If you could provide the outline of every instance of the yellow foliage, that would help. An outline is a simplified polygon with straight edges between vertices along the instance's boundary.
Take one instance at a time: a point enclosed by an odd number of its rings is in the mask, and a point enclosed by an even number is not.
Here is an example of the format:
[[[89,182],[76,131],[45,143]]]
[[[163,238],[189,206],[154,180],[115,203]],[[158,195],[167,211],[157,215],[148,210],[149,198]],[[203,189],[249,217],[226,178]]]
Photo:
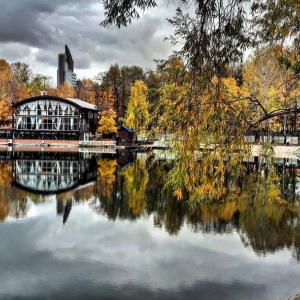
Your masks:
[[[126,118],[125,123],[137,133],[142,133],[145,131],[150,119],[149,112],[149,104],[147,100],[147,87],[143,81],[137,80],[134,85],[131,89],[131,93],[126,114]]]
[[[181,188],[177,188],[174,193],[174,194],[177,198],[180,202],[183,198],[182,191],[182,189]]]
[[[11,119],[12,111],[11,104],[6,100],[1,100],[0,98],[0,119],[5,121],[9,121]]]
[[[74,90],[73,86],[69,85],[71,84],[65,83],[62,85],[60,85],[57,89],[57,96],[60,97],[65,98],[69,98],[67,97],[72,98],[74,95]]]
[[[0,59],[0,81],[5,81],[12,80],[13,73],[10,65],[6,60],[2,59]]]
[[[109,108],[108,110],[102,112],[101,115],[99,122],[99,126],[97,130],[99,132],[97,133],[106,134],[116,133],[117,131],[116,117],[116,113],[114,109],[113,108]]]

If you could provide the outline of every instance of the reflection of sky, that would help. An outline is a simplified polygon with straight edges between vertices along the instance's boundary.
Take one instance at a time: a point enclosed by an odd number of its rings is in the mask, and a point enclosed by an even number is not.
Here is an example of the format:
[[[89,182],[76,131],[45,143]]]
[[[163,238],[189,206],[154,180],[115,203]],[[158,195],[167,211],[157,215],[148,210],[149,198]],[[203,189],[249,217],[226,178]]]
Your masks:
[[[284,251],[264,257],[258,257],[249,249],[244,248],[237,233],[221,235],[194,233],[186,226],[182,228],[178,236],[169,236],[164,230],[153,227],[153,218],[134,221],[109,221],[103,216],[94,214],[87,203],[73,206],[67,223],[62,225],[62,216],[56,216],[56,201],[31,207],[31,217],[18,222],[7,222],[0,225],[0,261],[1,265],[0,284],[0,299],[16,298],[21,299],[101,299],[105,298],[128,299],[286,299],[299,291],[300,265],[293,260],[290,251]]]

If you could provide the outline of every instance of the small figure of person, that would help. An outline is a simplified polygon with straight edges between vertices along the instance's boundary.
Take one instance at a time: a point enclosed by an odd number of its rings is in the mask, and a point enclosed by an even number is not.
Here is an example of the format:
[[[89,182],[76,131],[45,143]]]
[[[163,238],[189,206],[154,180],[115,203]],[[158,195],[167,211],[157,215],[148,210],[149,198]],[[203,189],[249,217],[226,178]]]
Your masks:
[[[287,146],[289,146],[290,142],[289,138],[287,138],[286,143]]]

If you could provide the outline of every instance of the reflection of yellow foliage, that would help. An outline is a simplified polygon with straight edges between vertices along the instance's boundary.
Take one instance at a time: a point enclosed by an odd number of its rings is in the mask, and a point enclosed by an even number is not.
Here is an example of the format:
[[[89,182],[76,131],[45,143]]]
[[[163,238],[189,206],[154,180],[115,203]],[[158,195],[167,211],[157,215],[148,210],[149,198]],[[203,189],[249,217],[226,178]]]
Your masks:
[[[273,183],[267,191],[267,198],[271,200],[271,201],[274,200],[279,200],[280,196],[281,196],[281,192],[278,186],[274,184]]]
[[[2,187],[10,185],[12,176],[11,170],[8,163],[0,162],[0,187]],[[2,188],[1,190],[3,190]]]
[[[10,210],[10,206],[9,202],[5,201],[0,201],[0,221],[4,221],[7,217],[9,214]]]
[[[98,178],[97,189],[99,189],[104,197],[111,197],[113,193],[113,187],[116,179],[116,175],[115,175],[117,163],[115,159],[100,158],[97,163],[98,165],[98,172],[99,174]]]
[[[145,209],[147,205],[146,200],[146,191],[149,179],[148,172],[146,166],[146,160],[138,160],[132,165],[128,167],[124,170],[125,182],[125,187],[128,194],[129,200],[129,207],[135,215],[139,214]]]
[[[233,215],[237,210],[237,206],[235,201],[230,201],[232,202],[227,202],[220,204],[212,204],[202,205],[201,208],[201,220],[205,222],[205,221],[218,220],[230,221],[232,219]]]

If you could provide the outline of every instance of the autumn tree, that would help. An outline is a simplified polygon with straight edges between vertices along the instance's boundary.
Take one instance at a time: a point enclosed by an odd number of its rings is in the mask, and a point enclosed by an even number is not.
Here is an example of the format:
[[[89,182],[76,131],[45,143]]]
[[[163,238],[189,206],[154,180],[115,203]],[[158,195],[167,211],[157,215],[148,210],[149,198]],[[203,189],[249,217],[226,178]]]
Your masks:
[[[88,78],[85,78],[81,80],[77,80],[76,84],[74,88],[74,93],[76,97],[76,98],[80,99],[89,103],[96,104],[95,93],[95,86],[94,81]]]
[[[250,89],[248,94],[230,92],[230,88],[235,87],[224,80],[228,75],[228,66],[239,64],[243,59],[245,50],[253,46],[258,32],[261,32],[261,40],[269,42],[274,37],[271,42],[278,41],[285,42],[292,38],[295,50],[299,39],[299,21],[295,20],[290,28],[288,23],[296,18],[299,7],[298,2],[288,1],[252,1],[251,12],[253,16],[249,17],[249,1],[199,1],[179,0],[177,4],[177,8],[175,16],[168,20],[174,29],[174,33],[169,39],[172,44],[182,45],[180,49],[167,60],[167,64],[174,59],[178,59],[184,62],[184,67],[178,73],[176,80],[171,80],[162,87],[161,101],[158,107],[159,121],[156,128],[162,132],[167,131],[173,135],[169,145],[170,151],[176,155],[176,159],[167,180],[180,200],[185,192],[194,201],[220,200],[226,194],[226,182],[230,172],[237,178],[242,171],[242,159],[250,154],[248,146],[244,139],[253,123],[253,111],[262,110],[265,114],[266,110]],[[103,1],[105,12],[105,18],[102,23],[104,27],[115,23],[118,27],[129,25],[133,19],[139,18],[139,12],[157,5],[157,1],[126,1],[119,2]],[[263,39],[266,29],[270,29],[267,39]],[[295,71],[299,60],[295,59],[293,66]],[[193,14],[187,13],[187,9],[195,8]],[[194,152],[201,147],[202,153]]]
[[[131,89],[131,93],[126,114],[126,118],[125,123],[137,133],[135,134],[141,134],[145,133],[147,126],[149,122],[149,104],[147,100],[147,87],[143,81],[137,80]]]
[[[117,131],[116,118],[116,114],[114,109],[112,108],[107,109],[109,110],[105,110],[100,113],[100,120],[99,120],[97,132],[102,134],[103,135],[111,135],[116,133]]]
[[[49,91],[49,94],[54,94],[56,93],[56,89],[53,93],[53,90],[50,85],[51,77],[40,74],[33,74],[31,79],[27,84],[27,89],[29,96],[30,97],[39,96],[41,93],[41,91]],[[57,93],[59,93],[58,91],[61,90],[65,89],[64,88],[58,89],[60,88],[57,89]]]
[[[256,25],[255,30],[256,35],[259,37],[258,43],[263,44],[279,45],[285,47],[285,51],[281,53],[277,53],[279,61],[292,70],[295,75],[300,75],[300,22],[298,16],[300,12],[300,7],[298,1],[282,0],[277,1],[275,0],[266,0],[264,1],[253,1],[251,7],[254,18],[253,19],[254,24]]]
[[[145,76],[142,68],[134,65],[135,66],[123,66],[121,69],[121,112],[122,112],[120,116],[122,118],[125,116],[127,109],[130,96],[131,92],[131,88],[135,83],[138,80],[145,80]]]
[[[97,95],[99,95],[99,91],[104,90],[112,92],[115,100],[114,104],[114,108],[116,112],[117,116],[117,121],[120,126],[122,120],[125,116],[127,108],[130,95],[130,91],[132,86],[136,80],[144,80],[145,76],[142,68],[135,66],[125,66],[121,67],[117,64],[113,64],[115,65],[111,65],[108,71],[100,73],[96,76],[96,80],[99,84],[97,91]]]
[[[54,96],[62,97],[65,98],[69,98],[67,97],[73,98],[74,93],[74,89],[73,86],[65,82],[65,83],[61,85],[54,91],[55,95]]]
[[[15,85],[13,79],[13,73],[10,65],[6,60],[2,59],[0,59],[0,119],[1,123],[5,122],[6,124],[9,120],[11,115],[11,107],[12,103],[14,100],[14,95]]]
[[[170,39],[173,44],[181,43],[182,47],[171,59],[171,61],[183,61],[184,65],[175,76],[176,80],[170,80],[163,89],[161,103],[157,109],[160,115],[157,130],[173,134],[169,144],[171,152],[176,153],[176,160],[174,166],[168,174],[168,182],[173,188],[174,192],[178,198],[182,199],[184,193],[188,193],[191,200],[202,201],[209,199],[220,199],[225,193],[226,170],[234,170],[238,174],[241,162],[247,151],[234,153],[235,148],[245,149],[244,135],[247,122],[243,119],[244,113],[240,115],[234,110],[231,99],[226,97],[226,87],[222,80],[226,73],[226,68],[228,64],[240,61],[244,50],[249,44],[246,27],[245,1],[232,1],[226,4],[222,1],[204,1],[179,1],[178,8],[174,17],[168,21],[174,26],[174,34]],[[106,17],[102,24],[107,25],[115,23],[119,26],[128,25],[133,18],[139,16],[136,8],[145,9],[156,5],[156,1],[142,1],[138,2],[126,1],[121,3],[104,1],[104,6],[106,10]],[[195,6],[195,17],[183,12],[183,4],[190,4]],[[201,144],[204,150],[201,154],[202,164],[199,164],[199,158],[195,153],[195,149],[199,149]],[[232,159],[228,160],[228,156],[233,153]],[[228,130],[229,126],[233,130]]]
[[[113,94],[113,93],[110,89],[106,89],[104,86],[100,86],[102,87],[98,90],[98,94],[99,116],[99,121],[98,126],[99,124],[97,131],[103,135],[111,135],[116,133],[117,131],[117,122],[116,124],[117,115],[114,106],[115,100]]]
[[[13,76],[16,81],[20,83],[25,83],[25,84],[29,83],[32,77],[33,73],[28,64],[20,62],[14,62],[16,63],[12,63],[11,66],[13,72]]]

